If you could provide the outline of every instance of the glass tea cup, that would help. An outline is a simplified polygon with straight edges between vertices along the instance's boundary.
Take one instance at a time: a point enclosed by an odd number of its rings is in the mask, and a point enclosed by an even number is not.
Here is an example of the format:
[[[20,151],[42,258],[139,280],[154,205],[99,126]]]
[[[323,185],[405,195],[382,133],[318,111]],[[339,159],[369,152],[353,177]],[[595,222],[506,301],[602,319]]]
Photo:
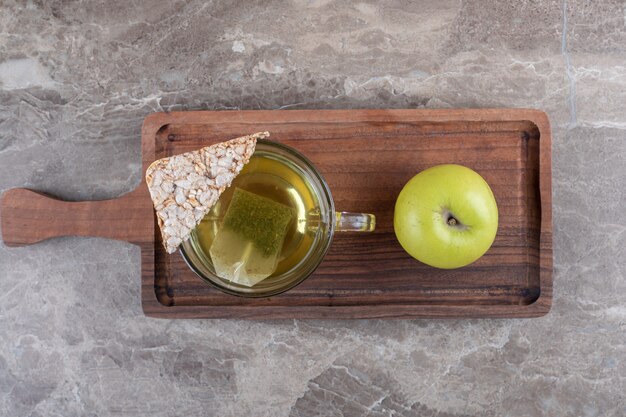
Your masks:
[[[292,148],[272,141],[260,140],[250,161],[191,235],[180,247],[181,254],[191,269],[203,280],[226,293],[247,297],[265,297],[275,295],[293,288],[312,274],[322,261],[329,248],[335,232],[372,232],[375,228],[375,218],[374,214],[336,212],[332,196],[328,185],[319,172],[306,157]],[[297,218],[291,223],[278,259],[278,266],[273,274],[251,287],[245,286],[217,276],[210,254],[209,248],[219,229],[233,192],[237,187],[272,199],[293,208]]]

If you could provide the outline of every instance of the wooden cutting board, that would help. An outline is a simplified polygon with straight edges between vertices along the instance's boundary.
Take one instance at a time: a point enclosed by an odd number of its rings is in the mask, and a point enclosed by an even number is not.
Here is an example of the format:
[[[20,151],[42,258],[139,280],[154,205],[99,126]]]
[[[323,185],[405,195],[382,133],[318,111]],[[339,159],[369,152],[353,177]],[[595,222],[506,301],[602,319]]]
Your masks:
[[[501,317],[537,317],[549,312],[552,296],[551,149],[550,125],[545,112],[523,109],[448,109],[440,110],[309,110],[265,111],[208,111],[157,113],[147,116],[142,127],[142,173],[154,160],[258,131],[271,131],[271,139],[298,149],[315,164],[330,185],[338,210],[375,213],[378,227],[373,234],[337,234],[328,255],[314,274],[297,287],[281,295],[259,299],[247,299],[225,294],[206,284],[189,269],[179,253],[168,255],[163,250],[145,180],[136,190],[117,199],[103,201],[63,202],[30,190],[13,188],[2,196],[0,212],[4,243],[9,246],[26,245],[57,236],[96,236],[127,241],[141,246],[143,310],[147,316],[170,318],[243,318],[266,319],[320,318]],[[437,270],[408,257],[395,239],[392,220],[395,200],[402,186],[420,170],[442,163],[464,164],[480,173],[493,188],[500,212],[499,230],[492,248],[471,266],[455,270]]]

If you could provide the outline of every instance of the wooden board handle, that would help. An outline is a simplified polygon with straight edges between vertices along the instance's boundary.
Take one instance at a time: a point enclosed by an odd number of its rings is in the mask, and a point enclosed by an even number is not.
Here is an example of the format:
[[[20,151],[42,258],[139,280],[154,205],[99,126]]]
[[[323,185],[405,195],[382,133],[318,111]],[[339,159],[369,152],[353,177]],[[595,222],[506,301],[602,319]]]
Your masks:
[[[150,227],[154,218],[146,219],[145,200],[142,207],[142,199],[137,190],[116,199],[97,201],[67,202],[27,189],[11,189],[3,194],[0,204],[1,227],[4,244],[8,246],[20,246],[32,244],[51,238],[63,236],[84,236],[101,237],[127,241],[139,244],[150,238]]]

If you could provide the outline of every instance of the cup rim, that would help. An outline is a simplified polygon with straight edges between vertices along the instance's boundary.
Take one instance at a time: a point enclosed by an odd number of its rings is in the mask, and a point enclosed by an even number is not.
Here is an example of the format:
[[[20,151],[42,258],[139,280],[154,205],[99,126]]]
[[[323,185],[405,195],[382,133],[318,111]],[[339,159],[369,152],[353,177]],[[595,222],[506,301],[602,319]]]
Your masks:
[[[265,298],[281,294],[292,289],[302,283],[315,272],[324,259],[330,248],[334,236],[336,224],[336,212],[334,202],[330,188],[328,184],[322,175],[312,162],[303,154],[299,151],[287,145],[267,139],[261,139],[257,141],[257,148],[259,144],[279,148],[288,153],[305,164],[316,178],[321,186],[321,191],[329,206],[329,222],[327,235],[323,242],[323,248],[317,257],[313,262],[313,266],[309,269],[307,273],[283,287],[265,292],[257,293],[243,293],[221,285],[213,280],[205,276],[191,260],[182,243],[179,247],[179,251],[187,266],[203,281],[209,285],[227,294],[244,298]]]

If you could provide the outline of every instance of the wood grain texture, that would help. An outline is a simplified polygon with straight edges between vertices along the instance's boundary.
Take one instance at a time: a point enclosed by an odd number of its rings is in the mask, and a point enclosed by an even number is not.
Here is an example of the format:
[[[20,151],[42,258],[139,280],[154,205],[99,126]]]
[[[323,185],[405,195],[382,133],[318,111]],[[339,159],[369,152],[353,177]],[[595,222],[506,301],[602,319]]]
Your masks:
[[[108,238],[127,241],[137,244],[152,243],[151,234],[151,212],[145,203],[146,194],[139,189],[120,198],[100,201],[66,202],[41,193],[25,189],[11,189],[4,194],[0,203],[2,217],[1,222],[4,243],[8,246],[19,246],[36,243],[46,239],[62,236],[87,236]]]
[[[551,150],[550,126],[545,112],[521,109],[448,109],[444,110],[332,110],[181,112],[152,114],[145,119],[142,131],[143,174],[152,161],[255,131],[269,130],[272,139],[298,149],[316,165],[332,189],[336,205],[339,210],[370,212],[377,215],[377,230],[371,234],[337,234],[326,258],[314,274],[297,287],[281,295],[262,299],[247,299],[223,294],[195,276],[178,253],[168,256],[162,248],[145,182],[136,190],[118,200],[74,203],[42,201],[41,196],[25,190],[9,191],[2,200],[2,230],[8,244],[27,244],[58,235],[94,235],[131,241],[142,247],[142,305],[148,316],[174,318],[244,318],[267,319],[294,318],[534,317],[548,313],[552,298]],[[456,270],[438,270],[417,262],[405,253],[395,239],[392,226],[394,201],[403,185],[420,170],[442,163],[459,163],[478,171],[491,185],[499,207],[500,223],[496,240],[487,254],[470,266]],[[120,216],[132,207],[137,214],[131,218]],[[26,209],[37,201],[36,209]]]

